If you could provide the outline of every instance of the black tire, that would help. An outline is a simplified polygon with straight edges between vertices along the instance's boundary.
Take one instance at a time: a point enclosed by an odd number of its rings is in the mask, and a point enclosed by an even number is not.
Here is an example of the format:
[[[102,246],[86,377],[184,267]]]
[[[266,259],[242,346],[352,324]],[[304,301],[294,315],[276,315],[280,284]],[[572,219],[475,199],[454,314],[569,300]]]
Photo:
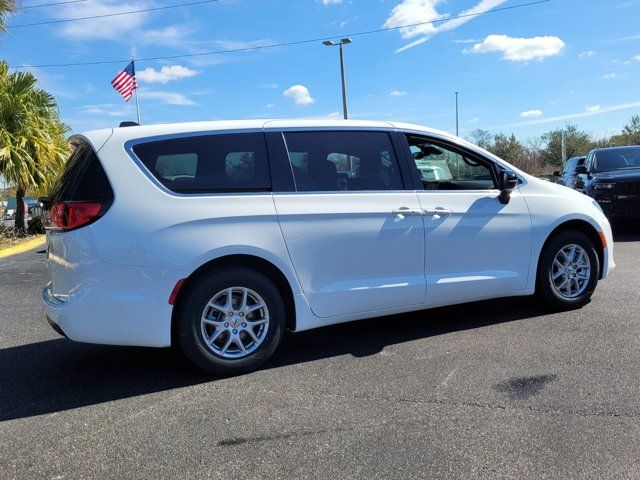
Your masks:
[[[255,370],[271,357],[284,335],[286,314],[284,301],[277,287],[263,274],[245,267],[225,267],[211,271],[196,280],[181,303],[177,319],[179,323],[177,328],[178,342],[185,355],[201,369],[214,374],[223,376],[239,374]],[[247,287],[261,296],[270,314],[266,335],[258,347],[245,357],[234,359],[226,358],[217,354],[206,345],[201,328],[201,317],[208,302],[219,292],[232,287]]]
[[[573,230],[563,230],[554,235],[549,241],[542,252],[539,262],[537,274],[536,296],[553,310],[567,310],[581,308],[589,302],[598,282],[600,269],[599,258],[593,241],[583,233]],[[560,294],[554,286],[551,277],[552,266],[556,255],[562,248],[572,244],[578,245],[583,248],[587,255],[591,266],[589,279],[583,293],[573,298],[568,298]]]

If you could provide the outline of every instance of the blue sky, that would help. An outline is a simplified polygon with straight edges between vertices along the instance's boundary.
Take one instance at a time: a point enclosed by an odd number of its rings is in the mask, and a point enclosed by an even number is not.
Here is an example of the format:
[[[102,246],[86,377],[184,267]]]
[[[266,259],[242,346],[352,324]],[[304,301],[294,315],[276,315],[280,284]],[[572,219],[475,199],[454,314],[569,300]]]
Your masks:
[[[1,37],[0,56],[12,65],[77,62],[128,58],[133,50],[137,57],[167,56],[264,45],[327,36],[341,37],[350,33],[440,19],[442,23],[355,37],[345,49],[351,118],[408,121],[454,132],[454,90],[460,90],[461,135],[477,128],[514,133],[524,139],[570,122],[597,135],[617,132],[632,114],[640,113],[640,0],[560,0],[461,20],[451,19],[459,14],[516,5],[528,0],[222,0],[214,3],[104,19],[12,29]],[[338,117],[341,106],[337,49],[317,43],[253,51],[137,63],[143,123],[241,118]],[[30,68],[59,101],[62,118],[76,131],[112,126],[123,120],[135,118],[135,103],[125,104],[109,82],[126,63],[62,68]],[[13,25],[185,3],[190,0],[89,0],[66,5],[27,9],[10,20]],[[61,0],[23,0],[24,7]]]

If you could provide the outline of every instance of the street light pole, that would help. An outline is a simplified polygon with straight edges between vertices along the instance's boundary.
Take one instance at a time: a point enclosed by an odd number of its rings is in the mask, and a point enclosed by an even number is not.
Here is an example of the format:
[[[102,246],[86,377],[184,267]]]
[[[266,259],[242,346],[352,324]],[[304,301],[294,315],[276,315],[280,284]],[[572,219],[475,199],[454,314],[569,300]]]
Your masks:
[[[458,98],[459,92],[457,91],[455,91],[455,96],[456,122],[456,136],[459,136],[459,117],[458,102]]]
[[[344,60],[343,46],[353,42],[350,38],[343,38],[337,43],[329,40],[321,42],[326,46],[339,46],[339,52],[341,75],[342,97],[343,111],[343,115],[344,119],[348,119],[347,97],[346,82],[346,78]]]

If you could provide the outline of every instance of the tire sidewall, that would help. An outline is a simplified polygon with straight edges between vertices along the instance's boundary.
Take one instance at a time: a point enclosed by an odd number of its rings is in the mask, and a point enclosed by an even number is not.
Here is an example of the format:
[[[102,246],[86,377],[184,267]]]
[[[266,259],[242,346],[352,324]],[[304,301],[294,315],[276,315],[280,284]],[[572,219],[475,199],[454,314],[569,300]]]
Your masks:
[[[551,239],[543,252],[538,273],[538,289],[548,303],[558,308],[565,309],[578,308],[588,303],[595,289],[598,282],[600,267],[598,254],[593,243],[587,236],[580,232],[574,231],[565,231],[560,233]],[[587,287],[582,294],[574,298],[568,298],[564,297],[557,292],[553,285],[549,274],[551,266],[555,258],[560,249],[570,244],[576,244],[582,247],[588,255],[591,266],[591,274]]]
[[[181,305],[178,317],[179,325],[178,331],[180,347],[187,356],[202,369],[218,375],[231,375],[256,369],[272,356],[282,338],[285,326],[285,307],[279,290],[267,277],[256,271],[247,268],[239,267],[213,270],[202,276],[194,282]],[[215,354],[205,345],[200,325],[201,317],[207,303],[219,292],[230,287],[246,287],[258,293],[266,303],[269,313],[269,323],[266,337],[256,350],[249,355],[239,359],[227,359]]]

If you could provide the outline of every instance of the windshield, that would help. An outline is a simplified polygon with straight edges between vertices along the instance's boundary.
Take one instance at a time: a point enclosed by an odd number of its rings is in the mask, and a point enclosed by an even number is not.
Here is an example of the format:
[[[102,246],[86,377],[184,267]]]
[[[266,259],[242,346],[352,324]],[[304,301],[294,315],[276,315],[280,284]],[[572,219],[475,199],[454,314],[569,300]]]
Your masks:
[[[619,148],[608,150],[597,151],[593,169],[597,172],[611,171],[635,168],[640,168],[640,147],[629,147],[625,148]]]

